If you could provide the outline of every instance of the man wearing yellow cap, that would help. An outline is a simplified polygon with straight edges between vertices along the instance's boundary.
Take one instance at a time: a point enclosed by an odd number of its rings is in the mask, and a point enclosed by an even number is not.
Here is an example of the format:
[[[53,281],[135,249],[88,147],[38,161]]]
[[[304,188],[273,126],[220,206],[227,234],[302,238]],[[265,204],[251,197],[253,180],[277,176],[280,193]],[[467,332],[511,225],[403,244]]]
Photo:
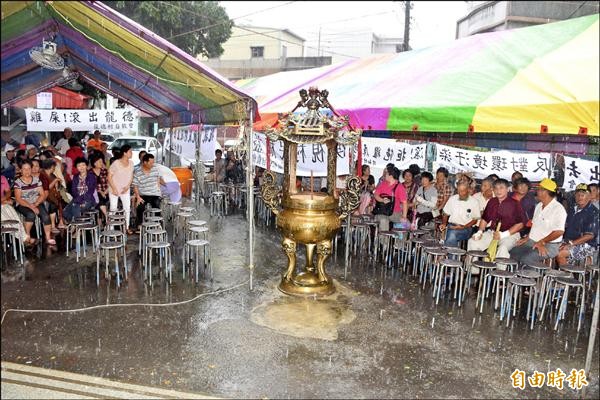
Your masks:
[[[533,216],[531,230],[528,236],[523,237],[510,252],[510,256],[522,265],[537,263],[549,258],[553,258],[558,255],[560,246],[565,228],[565,224],[567,216],[566,209],[556,200],[557,192],[557,184],[551,179],[546,178],[541,181],[537,190],[537,196],[540,201],[536,206]]]

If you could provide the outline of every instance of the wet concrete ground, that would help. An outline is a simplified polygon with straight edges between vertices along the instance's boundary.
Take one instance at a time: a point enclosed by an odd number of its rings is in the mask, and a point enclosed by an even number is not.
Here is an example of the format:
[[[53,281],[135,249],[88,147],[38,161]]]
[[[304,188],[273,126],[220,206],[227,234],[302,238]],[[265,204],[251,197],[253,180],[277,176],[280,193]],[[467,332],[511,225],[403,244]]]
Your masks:
[[[126,306],[69,313],[7,313],[1,328],[1,360],[98,376],[133,383],[235,398],[310,398],[321,397],[348,398],[574,398],[582,394],[566,387],[562,391],[552,387],[512,389],[510,375],[517,367],[528,374],[560,368],[567,373],[584,366],[591,314],[578,335],[573,315],[554,332],[549,321],[536,323],[532,332],[521,314],[507,328],[488,301],[482,314],[474,311],[474,292],[461,308],[446,298],[437,305],[432,301],[430,285],[424,291],[415,278],[356,259],[344,280],[343,253],[329,263],[328,270],[341,286],[358,295],[339,297],[340,311],[352,311],[354,318],[337,326],[337,339],[327,340],[288,335],[252,322],[253,312],[272,301],[304,302],[310,311],[311,303],[330,300],[288,300],[275,289],[286,262],[279,244],[280,236],[272,227],[257,227],[254,290],[248,290],[246,223],[241,213],[209,221],[214,267],[214,282],[209,282],[203,273],[200,284],[182,280],[180,240],[174,240],[176,269],[172,285],[156,279],[152,289],[144,283],[137,253],[137,236],[130,237],[128,261],[131,267],[129,280],[118,290],[113,279],[96,287],[94,255],[77,264],[73,255],[41,253],[41,259],[18,268],[13,262],[2,267],[2,313],[9,309],[71,309],[107,304],[180,302],[207,293],[193,302],[165,307]],[[587,376],[586,398],[598,398],[598,348],[596,344],[593,370]],[[198,210],[202,219],[209,219],[204,206]]]

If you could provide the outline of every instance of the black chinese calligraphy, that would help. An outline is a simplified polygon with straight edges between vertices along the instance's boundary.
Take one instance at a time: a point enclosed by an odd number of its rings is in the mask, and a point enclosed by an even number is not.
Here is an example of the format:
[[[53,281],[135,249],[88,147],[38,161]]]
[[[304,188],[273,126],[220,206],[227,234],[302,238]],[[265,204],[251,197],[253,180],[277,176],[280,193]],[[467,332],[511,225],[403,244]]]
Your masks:
[[[497,171],[501,172],[506,170],[507,168],[507,162],[505,157],[497,156],[491,156],[491,170],[493,171]]]
[[[590,183],[595,183],[593,182],[600,183],[600,176],[599,165],[597,164],[592,168],[590,168],[590,172],[591,174],[590,179]]]
[[[70,112],[69,117],[69,122],[72,123],[81,123],[80,119],[79,118],[79,113],[75,111],[74,112]]]
[[[440,161],[448,162],[452,162],[452,157],[451,152],[449,149],[442,148],[439,152],[438,157]]]
[[[578,167],[576,164],[575,160],[573,160],[566,168],[566,169],[568,172],[568,176],[571,177],[578,178],[581,173],[582,172],[578,171]]]
[[[535,172],[534,173],[538,171],[547,172],[549,169],[548,163],[548,159],[547,158],[538,156],[537,167],[533,172]]]
[[[35,123],[40,122],[42,122],[41,113],[37,111],[33,110],[30,113],[30,121]]]
[[[391,161],[394,155],[394,151],[390,148],[387,148],[386,153],[384,157],[384,161]]]
[[[484,170],[488,168],[487,158],[484,154],[483,156],[479,154],[474,154],[473,157],[472,162],[473,160],[472,168],[475,169],[479,169]]]
[[[105,119],[106,123],[115,123],[118,121],[115,119],[114,112],[115,111],[107,111],[105,115]]]
[[[320,162],[324,162],[325,153],[323,148],[323,144],[319,144],[316,143],[312,144],[312,161],[313,163]]]

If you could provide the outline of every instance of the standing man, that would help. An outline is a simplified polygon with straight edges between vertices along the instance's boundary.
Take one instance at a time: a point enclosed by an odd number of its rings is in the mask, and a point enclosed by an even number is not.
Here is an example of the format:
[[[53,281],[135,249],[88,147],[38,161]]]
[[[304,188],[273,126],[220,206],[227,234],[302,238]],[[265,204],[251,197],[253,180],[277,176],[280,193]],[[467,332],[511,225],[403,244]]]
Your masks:
[[[557,192],[557,184],[549,178],[546,178],[541,181],[537,190],[537,196],[540,201],[536,206],[529,235],[524,237],[517,242],[515,247],[510,252],[510,256],[522,265],[541,262],[549,258],[553,258],[558,255],[560,246],[565,228],[567,214],[563,206],[556,200]]]
[[[452,247],[457,247],[459,241],[468,240],[472,234],[472,227],[476,224],[478,219],[481,217],[477,200],[469,195],[470,184],[465,181],[461,181],[457,187],[457,194],[450,197],[443,208],[443,218],[442,223],[439,228],[442,232],[446,231],[445,242],[445,246]]]
[[[520,238],[520,232],[525,226],[527,219],[519,201],[508,195],[510,183],[504,179],[498,179],[493,183],[494,197],[489,200],[484,210],[479,226],[478,232],[469,240],[467,249],[482,251],[488,248],[493,239],[499,240],[498,246],[497,257],[507,258],[511,249],[512,249]],[[499,222],[501,224],[499,233],[495,232]]]
[[[101,137],[101,133],[99,130],[95,130],[93,134],[94,135],[92,139],[88,140],[86,147],[89,154],[90,149],[96,150],[97,151],[102,152],[102,145],[104,142],[100,139]]]
[[[57,143],[55,147],[58,152],[60,156],[64,157],[65,156],[67,151],[70,149],[69,140],[73,135],[71,128],[65,128],[63,132],[64,137],[60,139]]]
[[[568,211],[564,236],[563,243],[560,247],[557,259],[559,266],[563,266],[567,264],[585,260],[586,257],[591,256],[598,247],[599,211],[590,201],[591,194],[589,190],[589,186],[585,184],[580,184],[576,186],[575,199],[576,205]]]
[[[226,172],[227,162],[226,160],[222,158],[222,150],[218,149],[215,152],[214,168],[214,172],[215,182],[220,183],[224,182],[226,176]]]
[[[160,172],[154,164],[155,160],[153,155],[148,153],[143,156],[141,169],[140,168],[134,172],[133,184],[134,195],[137,203],[136,216],[138,227],[143,220],[143,213],[146,207],[146,204],[150,204],[154,208],[160,208],[161,198],[161,190],[160,186],[165,184],[160,175]]]

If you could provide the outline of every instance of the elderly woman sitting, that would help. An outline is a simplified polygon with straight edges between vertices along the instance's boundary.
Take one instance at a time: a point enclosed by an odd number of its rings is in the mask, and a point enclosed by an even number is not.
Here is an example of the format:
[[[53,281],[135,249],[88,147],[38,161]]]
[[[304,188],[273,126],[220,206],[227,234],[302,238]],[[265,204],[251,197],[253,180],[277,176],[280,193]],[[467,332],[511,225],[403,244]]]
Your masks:
[[[32,175],[32,163],[27,160],[22,162],[21,169],[21,177],[15,181],[14,186],[15,199],[18,204],[16,208],[18,212],[24,216],[25,220],[25,230],[27,235],[30,236],[31,229],[35,221],[36,217],[40,217],[42,222],[47,245],[56,245],[55,241],[51,236],[51,227],[50,218],[46,208],[43,204],[46,197],[41,181]],[[30,244],[34,242],[30,240]]]
[[[97,203],[95,194],[97,185],[96,175],[94,173],[90,173],[87,168],[88,164],[85,158],[80,157],[75,160],[75,166],[78,172],[73,178],[71,189],[71,193],[73,197],[72,202],[63,210],[63,215],[66,220],[71,221],[76,217],[80,217],[83,212],[95,209]]]

